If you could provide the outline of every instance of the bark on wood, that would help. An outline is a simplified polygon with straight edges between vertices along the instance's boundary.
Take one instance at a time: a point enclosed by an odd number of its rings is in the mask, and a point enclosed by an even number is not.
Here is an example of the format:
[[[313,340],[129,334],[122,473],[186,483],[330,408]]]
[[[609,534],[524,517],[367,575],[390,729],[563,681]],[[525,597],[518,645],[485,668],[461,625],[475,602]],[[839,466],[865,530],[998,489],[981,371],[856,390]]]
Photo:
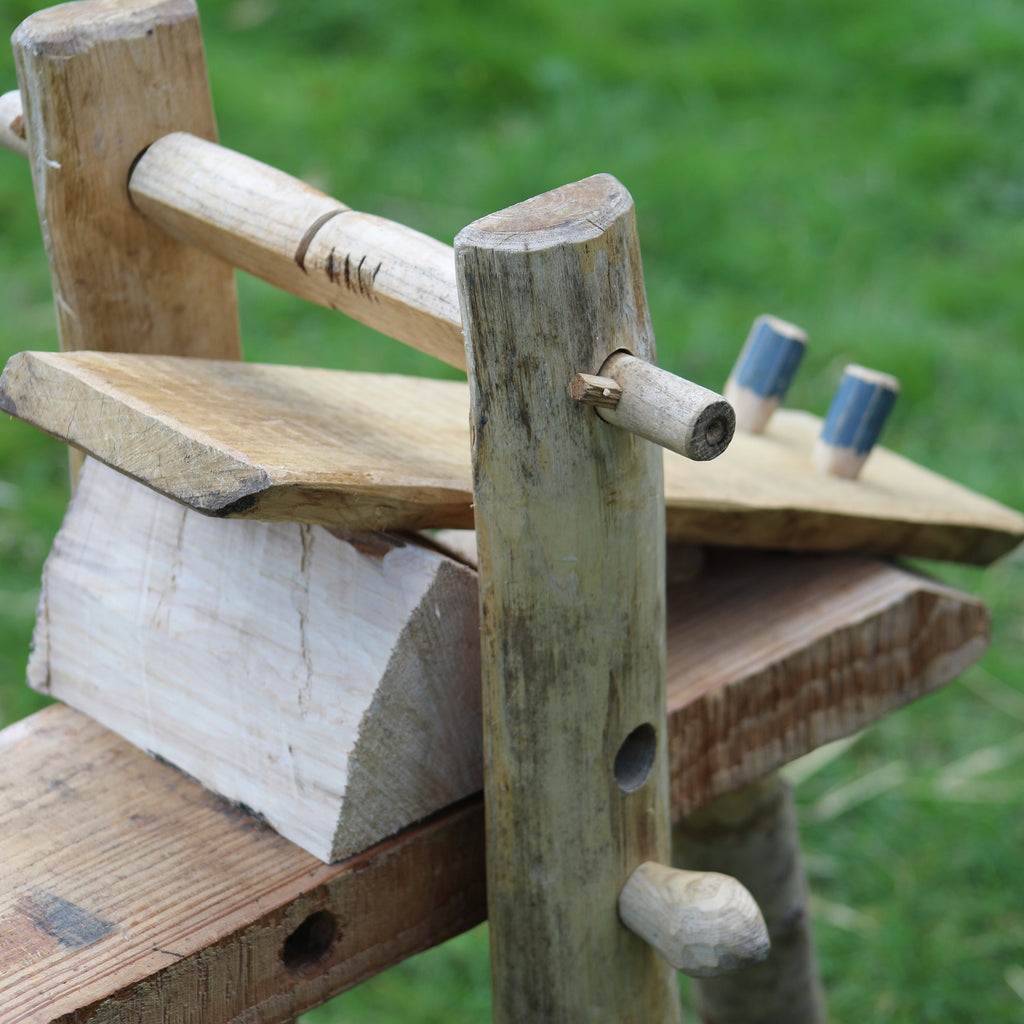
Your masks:
[[[326,862],[349,856],[482,788],[478,626],[475,576],[463,566],[401,538],[356,534],[342,540],[319,528],[294,524],[224,523],[202,517],[93,462],[89,462],[46,568],[28,674],[30,685],[79,709],[218,792],[257,811],[282,834]]]
[[[456,261],[470,378],[475,498],[480,571],[489,905],[495,1021],[671,1021],[680,1018],[675,976],[654,950],[619,923],[617,897],[630,874],[644,861],[667,861],[667,784],[664,709],[663,499],[660,450],[627,433],[606,430],[593,409],[571,401],[566,385],[577,372],[595,374],[614,349],[625,348],[653,362],[654,356],[631,199],[616,179],[602,174],[475,222],[456,237]]]
[[[41,11],[28,18],[12,36],[31,166],[43,236],[50,266],[61,346],[64,350],[90,349],[236,358],[240,354],[233,272],[228,265],[171,238],[132,206],[126,189],[131,165],[147,146],[170,131],[188,131],[212,140],[215,130],[197,14],[192,0],[86,0]]]
[[[789,786],[774,773],[764,779],[715,802],[682,821],[673,830],[674,862],[687,870],[724,872],[743,883],[760,906],[771,938],[771,951],[765,961],[737,975],[696,979],[694,989],[701,1018],[710,1024],[823,1024],[825,1017],[824,997],[816,965],[805,880],[802,868],[795,808]]]
[[[0,408],[78,446],[171,497],[213,514],[314,522],[354,529],[383,529],[472,525],[468,392],[460,383],[326,371],[98,353],[23,353],[11,358],[0,382]],[[667,452],[665,456],[667,532],[671,539],[727,546],[908,555],[985,563],[1014,548],[1024,537],[1024,516],[878,447],[857,482],[817,474],[808,460],[821,422],[807,413],[779,410],[764,435],[738,434],[721,458],[699,465]],[[566,396],[570,378],[551,387],[552,402]]]

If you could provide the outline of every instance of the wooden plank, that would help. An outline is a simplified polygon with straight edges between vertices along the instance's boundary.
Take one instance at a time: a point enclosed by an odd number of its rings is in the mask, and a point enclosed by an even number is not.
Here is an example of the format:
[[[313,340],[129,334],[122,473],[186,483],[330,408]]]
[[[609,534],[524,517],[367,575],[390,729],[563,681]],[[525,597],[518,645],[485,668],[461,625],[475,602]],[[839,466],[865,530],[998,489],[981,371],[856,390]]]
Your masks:
[[[0,983],[3,1024],[69,1024],[86,1019],[92,1024],[168,1024],[190,1020],[219,1024],[235,1021],[284,1022],[406,957],[479,923],[484,911],[483,823],[479,801],[450,809],[437,818],[342,864],[327,866],[175,770],[148,757],[80,713],[56,704],[0,733]]]
[[[204,1024],[226,1024],[239,1018],[272,1024],[288,1019],[408,955],[471,926],[485,916],[482,802],[470,801],[352,860],[328,867],[172,769],[144,755],[78,712],[56,705],[0,733],[0,984],[4,992],[4,1024],[72,1023],[74,1013],[92,1013],[91,1024],[166,1024],[187,1007],[204,1007]],[[824,742],[862,727],[893,708],[947,682],[982,652],[988,619],[980,602],[908,572],[866,559],[765,556],[752,562],[713,552],[697,587],[669,587],[669,711],[673,810],[677,818]],[[309,915],[326,909],[339,921],[341,938],[323,960],[289,971],[280,960],[285,941]],[[764,626],[743,649],[723,642],[715,609],[744,635],[764,617]]]
[[[201,516],[88,459],[75,496],[46,563],[28,674],[29,685],[75,707],[229,799],[252,808],[282,834],[326,862],[350,856],[482,788],[478,609],[475,572],[407,538],[381,534],[333,535],[323,528],[290,523],[226,522]]]
[[[723,551],[711,552],[698,582],[669,585],[668,694],[673,815],[676,819],[830,741],[852,733],[951,680],[981,656],[988,644],[988,611],[982,602],[928,578],[861,557],[819,558]]]
[[[22,353],[11,358],[0,381],[0,407],[182,502],[209,514],[319,523],[353,529],[413,529],[472,525],[468,391],[459,383],[309,369],[95,353]],[[881,447],[876,449],[856,482],[818,474],[809,463],[820,420],[806,413],[780,409],[763,435],[738,434],[724,456],[698,465],[667,452],[665,459],[666,519],[669,538],[710,544],[809,551],[850,551],[988,563],[1024,539],[1024,516],[933,473]]]
[[[632,199],[611,175],[596,175],[475,221],[455,237],[456,269],[465,334],[471,403],[473,480],[479,567],[488,897],[495,1024],[586,1019],[593,1024],[680,1020],[678,983],[667,962],[622,923],[616,910],[623,887],[641,863],[669,861],[667,756],[664,705],[664,508],[661,450],[625,432],[605,429],[594,408],[573,402],[567,386],[578,371],[595,374],[619,347],[655,362]]]

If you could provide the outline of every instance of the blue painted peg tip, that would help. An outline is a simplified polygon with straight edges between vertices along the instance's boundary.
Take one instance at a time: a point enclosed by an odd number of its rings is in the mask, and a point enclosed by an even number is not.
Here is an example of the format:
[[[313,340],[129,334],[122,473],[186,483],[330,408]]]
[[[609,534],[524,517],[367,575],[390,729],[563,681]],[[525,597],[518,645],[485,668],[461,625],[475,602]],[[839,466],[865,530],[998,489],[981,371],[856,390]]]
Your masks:
[[[847,366],[825,418],[813,456],[814,465],[822,472],[851,479],[856,478],[876,442],[895,403],[899,390],[898,380],[891,375],[853,364]]]
[[[808,341],[806,333],[795,325],[770,315],[762,315],[755,320],[724,390],[724,396],[735,408],[738,428],[750,433],[759,433],[763,431],[770,417],[787,393],[805,352]]]

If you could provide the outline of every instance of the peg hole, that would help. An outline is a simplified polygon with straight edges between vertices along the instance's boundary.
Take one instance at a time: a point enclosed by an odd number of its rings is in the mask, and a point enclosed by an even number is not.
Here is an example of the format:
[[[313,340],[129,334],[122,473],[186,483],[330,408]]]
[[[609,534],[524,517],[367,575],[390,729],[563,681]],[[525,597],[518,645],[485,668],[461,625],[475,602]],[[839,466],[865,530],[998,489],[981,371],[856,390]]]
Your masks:
[[[309,915],[286,939],[282,948],[281,959],[288,972],[299,977],[308,977],[316,973],[317,968],[327,956],[334,944],[338,933],[336,918],[332,913],[322,910]]]
[[[657,742],[656,729],[649,723],[644,723],[632,731],[621,744],[614,761],[613,772],[616,783],[622,791],[628,793],[636,791],[646,783],[654,767]]]

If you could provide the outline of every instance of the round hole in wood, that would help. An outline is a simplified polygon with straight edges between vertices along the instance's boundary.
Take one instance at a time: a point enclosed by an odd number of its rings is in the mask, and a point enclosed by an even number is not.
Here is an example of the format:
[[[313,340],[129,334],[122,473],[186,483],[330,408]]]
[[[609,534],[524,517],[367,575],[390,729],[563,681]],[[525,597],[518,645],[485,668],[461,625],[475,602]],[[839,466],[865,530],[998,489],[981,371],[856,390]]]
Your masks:
[[[314,974],[321,963],[327,956],[334,944],[338,931],[336,917],[328,911],[322,910],[309,915],[285,940],[281,955],[285,968],[292,974],[304,977]]]
[[[632,731],[621,744],[614,761],[613,772],[616,783],[623,792],[632,792],[641,788],[650,776],[655,763],[657,740],[657,733],[652,724],[644,723]]]

